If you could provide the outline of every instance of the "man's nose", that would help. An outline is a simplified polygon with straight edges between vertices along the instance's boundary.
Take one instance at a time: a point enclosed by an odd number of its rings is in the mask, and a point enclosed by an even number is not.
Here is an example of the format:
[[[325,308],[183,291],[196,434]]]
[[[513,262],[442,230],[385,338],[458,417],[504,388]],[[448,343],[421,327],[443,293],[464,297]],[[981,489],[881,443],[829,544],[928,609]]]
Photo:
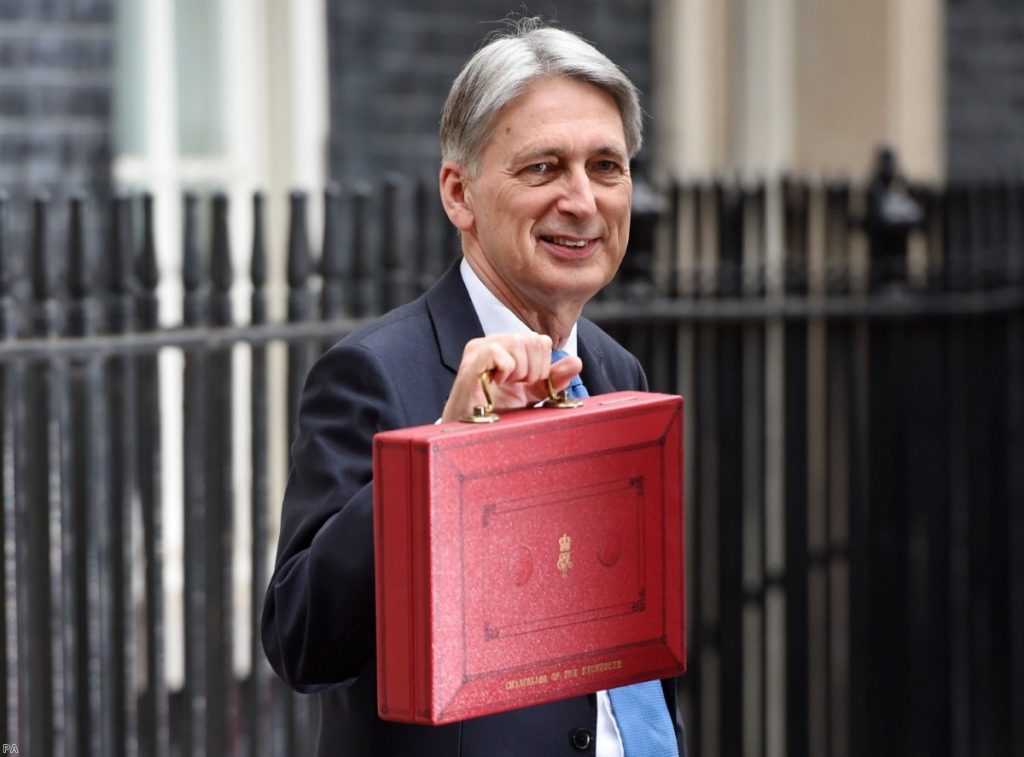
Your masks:
[[[564,178],[563,193],[559,200],[558,207],[559,211],[579,218],[584,218],[596,213],[596,203],[590,178],[585,168],[580,167],[566,172]]]

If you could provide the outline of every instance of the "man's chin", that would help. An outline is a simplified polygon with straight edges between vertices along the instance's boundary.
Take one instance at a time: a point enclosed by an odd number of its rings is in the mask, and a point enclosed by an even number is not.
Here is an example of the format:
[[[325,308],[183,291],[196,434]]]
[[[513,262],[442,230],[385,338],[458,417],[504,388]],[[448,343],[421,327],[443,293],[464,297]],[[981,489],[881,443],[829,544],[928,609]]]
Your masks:
[[[558,272],[546,279],[545,288],[551,296],[577,301],[581,300],[585,301],[590,299],[608,284],[612,278],[601,271],[589,269],[571,269]]]

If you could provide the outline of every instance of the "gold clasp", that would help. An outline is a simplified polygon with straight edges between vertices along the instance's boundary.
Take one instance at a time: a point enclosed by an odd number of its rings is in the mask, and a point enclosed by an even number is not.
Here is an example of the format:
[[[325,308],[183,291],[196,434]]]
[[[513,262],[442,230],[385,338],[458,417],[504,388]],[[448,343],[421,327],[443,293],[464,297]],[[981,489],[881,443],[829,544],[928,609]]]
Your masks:
[[[546,380],[546,385],[549,398],[544,401],[543,406],[564,409],[568,409],[577,408],[583,405],[582,400],[569,397],[567,393],[567,389],[556,394],[549,376]]]
[[[489,371],[483,371],[480,376],[481,387],[486,401],[485,405],[476,405],[470,414],[465,415],[460,418],[460,422],[471,423],[492,423],[499,420],[499,416],[493,412],[493,398],[490,391],[489,380]]]

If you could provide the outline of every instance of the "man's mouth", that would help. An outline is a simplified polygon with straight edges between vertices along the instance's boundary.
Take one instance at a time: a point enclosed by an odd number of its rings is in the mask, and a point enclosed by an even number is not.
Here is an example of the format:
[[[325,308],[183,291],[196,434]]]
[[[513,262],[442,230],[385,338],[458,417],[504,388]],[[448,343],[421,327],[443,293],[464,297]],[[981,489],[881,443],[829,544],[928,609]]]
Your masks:
[[[557,245],[572,248],[580,249],[586,247],[590,240],[584,239],[574,239],[562,237],[550,236],[543,236],[542,239],[547,242]]]

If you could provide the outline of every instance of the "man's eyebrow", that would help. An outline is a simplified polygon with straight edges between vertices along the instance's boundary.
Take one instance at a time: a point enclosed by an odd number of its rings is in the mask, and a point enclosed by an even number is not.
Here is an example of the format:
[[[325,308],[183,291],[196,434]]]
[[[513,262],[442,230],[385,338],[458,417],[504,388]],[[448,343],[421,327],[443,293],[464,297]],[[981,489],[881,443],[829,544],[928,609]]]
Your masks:
[[[517,154],[514,158],[514,163],[528,163],[538,159],[554,157],[560,159],[564,157],[564,150],[553,147],[539,147]]]
[[[528,163],[535,160],[553,157],[559,159],[563,159],[566,153],[563,149],[555,147],[539,147],[517,154],[514,158],[514,163]],[[612,145],[601,145],[591,151],[590,156],[599,156],[612,157],[624,163],[628,162],[626,152],[620,147]]]
[[[599,156],[606,156],[615,158],[621,162],[628,163],[628,159],[626,153],[622,148],[611,145],[597,147],[593,154]]]

